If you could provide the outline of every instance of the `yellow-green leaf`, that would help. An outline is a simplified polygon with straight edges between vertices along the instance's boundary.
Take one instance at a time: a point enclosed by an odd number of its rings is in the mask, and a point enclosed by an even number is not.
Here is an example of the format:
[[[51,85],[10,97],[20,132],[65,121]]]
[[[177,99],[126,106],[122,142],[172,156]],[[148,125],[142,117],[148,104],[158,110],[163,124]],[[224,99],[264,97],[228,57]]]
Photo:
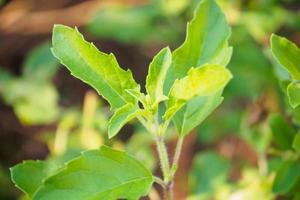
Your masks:
[[[186,38],[183,44],[172,53],[172,64],[167,74],[166,82],[164,86],[165,92],[167,94],[176,79],[184,77],[191,67],[196,67],[208,63],[219,64],[225,66],[227,65],[231,57],[232,49],[228,44],[228,40],[231,33],[224,14],[222,12],[214,0],[202,0],[201,2],[195,11],[193,19],[188,23],[187,28]]]
[[[226,21],[226,18],[217,4],[214,0],[202,0],[195,12],[193,18],[187,26],[187,32],[185,41],[181,46],[172,53],[172,63],[170,68],[169,68],[164,86],[164,94],[169,94],[170,90],[176,79],[180,79],[186,76],[190,68],[201,66],[205,64],[218,64],[224,66],[228,64],[232,54],[232,49],[228,44],[228,40],[231,34],[230,29]],[[202,96],[191,99],[186,105],[182,106],[173,119],[173,120],[180,135],[185,135],[198,125],[221,103],[222,100],[221,91],[212,96],[206,97]]]
[[[163,87],[166,75],[172,61],[172,55],[170,49],[167,47],[163,49],[153,58],[153,60],[150,64],[148,74],[146,81],[146,90],[149,95],[151,100],[153,104],[157,103],[161,100],[164,95],[163,94]]]
[[[170,93],[170,98],[174,98],[184,100],[189,100],[196,96],[209,96],[214,94],[224,88],[225,86],[232,77],[230,71],[224,67],[220,65],[212,65],[208,64],[201,67],[195,68],[191,68],[187,76],[181,79],[175,81]]]
[[[212,96],[217,93],[223,90],[223,89],[232,77],[230,71],[224,67],[220,65],[209,64],[197,68],[193,68],[189,71],[187,76],[181,79],[177,79],[171,89],[169,96],[169,100],[167,104],[167,110],[164,118],[169,118],[173,116],[184,104],[183,102],[187,103],[190,100],[195,97]]]

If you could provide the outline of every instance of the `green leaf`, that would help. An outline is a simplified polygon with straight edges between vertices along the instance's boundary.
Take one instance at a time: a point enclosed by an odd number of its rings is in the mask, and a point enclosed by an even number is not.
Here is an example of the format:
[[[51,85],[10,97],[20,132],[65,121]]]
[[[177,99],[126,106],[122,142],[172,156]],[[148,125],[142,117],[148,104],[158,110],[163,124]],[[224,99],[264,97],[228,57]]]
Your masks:
[[[184,135],[188,134],[191,130],[197,126],[211,113],[221,104],[224,98],[221,96],[221,92],[219,92],[219,95],[217,99],[216,96],[218,95],[210,96],[200,96],[193,99],[189,101],[187,105],[186,105],[176,113],[175,117],[173,119],[176,126],[177,124],[177,129],[179,130],[179,134]]]
[[[196,68],[191,68],[189,71],[187,76],[181,79],[177,79],[172,87],[170,91],[169,98],[167,105],[167,109],[166,113],[168,117],[173,116],[183,105],[182,101],[188,101],[197,96],[211,96],[218,92],[222,90],[232,77],[230,71],[224,67],[219,65],[213,65],[209,64]]]
[[[11,179],[16,186],[30,197],[32,198],[39,187],[43,184],[43,180],[50,176],[63,166],[68,161],[80,155],[80,151],[79,153],[78,150],[69,150],[62,155],[58,156],[51,155],[46,161],[35,161],[29,160],[25,161],[11,168],[10,167],[11,175]]]
[[[294,150],[296,150],[299,154],[300,152],[300,134],[299,133],[295,135],[292,146]]]
[[[167,77],[164,86],[164,94],[168,94],[171,87],[176,79],[180,79],[186,76],[191,67],[197,67],[208,63],[226,66],[231,58],[232,48],[228,46],[228,41],[230,34],[230,30],[224,15],[214,0],[202,0],[194,14],[194,17],[187,27],[187,35],[184,43],[172,53],[172,64],[167,73]],[[185,135],[204,120],[219,104],[222,100],[221,95],[221,91],[212,97],[199,98],[195,98],[190,101],[175,115],[174,120],[176,127],[180,134]],[[205,106],[206,108],[202,108],[199,106]]]
[[[42,183],[43,179],[47,177],[48,175],[47,169],[47,165],[45,162],[39,161],[24,161],[24,162],[17,165],[11,168],[11,178],[15,185],[24,192],[30,197],[34,197],[33,196],[35,192]]]
[[[300,166],[298,162],[287,161],[289,162],[284,162],[278,171],[275,178],[272,189],[274,193],[280,194],[284,194],[290,191],[292,188],[297,182],[300,176]]]
[[[290,105],[294,108],[298,107],[300,104],[300,83],[298,82],[292,82],[288,85],[287,90],[287,94],[289,101]]]
[[[165,93],[167,93],[176,79],[184,77],[191,67],[196,67],[208,63],[218,64],[226,66],[231,58],[232,48],[228,46],[228,41],[230,34],[230,30],[226,20],[226,18],[214,0],[202,0],[195,12],[193,19],[188,23],[187,28],[186,38],[183,44],[173,52],[172,58],[173,56],[172,65],[167,74],[166,82],[164,87]]]
[[[172,119],[177,112],[186,104],[186,101],[181,100],[177,99],[176,99],[172,98],[174,99],[169,99],[169,101],[167,103],[167,108],[163,116],[164,121],[165,120],[169,120]]]
[[[286,38],[278,36],[274,34],[271,37],[271,46],[272,52],[277,61],[285,68],[286,68],[294,80],[300,80],[300,51],[298,47],[293,43],[286,39]]]
[[[126,92],[136,99],[142,102],[142,103],[145,102],[145,98],[146,98],[145,94],[137,90],[133,89],[126,89]]]
[[[167,47],[163,49],[154,57],[152,62],[150,63],[149,70],[146,81],[146,90],[149,95],[152,102],[152,104],[158,104],[160,100],[164,99],[163,96],[163,86],[166,76],[166,74],[171,64],[172,60],[172,55],[170,49]]]
[[[196,96],[210,96],[223,89],[232,77],[230,71],[224,67],[219,65],[213,65],[209,64],[196,68],[191,68],[188,73],[186,77],[175,81],[172,87],[170,93],[168,97],[183,100],[189,100]]]
[[[122,107],[116,110],[116,111],[109,121],[108,130],[108,134],[109,138],[111,138],[115,136],[125,124],[131,120],[139,115],[141,110],[136,106],[131,104],[127,104]]]
[[[296,133],[295,131],[287,121],[281,116],[277,114],[272,114],[269,119],[269,123],[275,144],[280,148],[284,150],[290,149],[292,145],[293,139]]]
[[[140,90],[140,86],[135,82],[129,69],[126,71],[119,67],[119,65],[114,55],[101,52],[92,44],[85,41],[82,35],[75,29],[62,25],[55,25],[53,31],[52,43],[53,45],[53,54],[71,71],[72,75],[87,83],[97,90],[97,92],[103,96],[110,104],[113,110],[119,108],[128,103],[136,104],[137,100],[125,91],[128,89],[132,89],[138,91]]]
[[[123,152],[114,150],[103,145],[99,150],[93,150],[85,152],[79,157],[69,162],[67,165],[54,175],[44,180],[43,184],[34,195],[33,200],[39,200],[43,199],[52,200],[58,199],[71,200],[94,199],[103,199],[107,200],[124,199],[138,199],[148,193],[153,182],[153,177],[150,171],[148,170],[137,161]]]

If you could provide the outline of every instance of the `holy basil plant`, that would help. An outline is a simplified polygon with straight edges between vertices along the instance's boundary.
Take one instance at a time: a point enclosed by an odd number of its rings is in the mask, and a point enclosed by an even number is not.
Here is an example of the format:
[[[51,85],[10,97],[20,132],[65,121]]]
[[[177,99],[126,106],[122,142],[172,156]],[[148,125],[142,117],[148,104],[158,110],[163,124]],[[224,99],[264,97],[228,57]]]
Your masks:
[[[113,114],[109,122],[108,131],[109,138],[116,136],[120,130],[126,123],[135,118],[145,127],[152,136],[156,144],[163,176],[162,178],[156,177],[144,166],[138,161],[125,153],[103,146],[98,150],[86,151],[80,156],[68,162],[58,170],[53,170],[42,161],[26,161],[16,166],[11,169],[12,179],[18,188],[26,193],[33,199],[62,199],[66,200],[97,199],[111,200],[116,199],[137,199],[147,195],[154,181],[161,185],[165,193],[165,199],[172,199],[172,184],[184,138],[189,132],[203,121],[223,100],[222,91],[232,77],[231,73],[226,67],[231,57],[232,49],[228,44],[230,31],[224,15],[213,0],[202,0],[196,10],[193,18],[187,26],[187,35],[183,44],[172,52],[168,47],[164,48],[155,56],[150,64],[148,75],[146,79],[146,94],[141,92],[141,87],[134,79],[130,70],[125,70],[120,67],[116,58],[112,53],[108,54],[100,51],[91,43],[87,42],[78,30],[62,25],[55,25],[53,30],[52,49],[54,56],[60,60],[62,64],[68,68],[72,75],[93,87],[110,104]],[[176,127],[179,136],[172,164],[170,163],[167,150],[164,142],[166,129],[173,123]]]

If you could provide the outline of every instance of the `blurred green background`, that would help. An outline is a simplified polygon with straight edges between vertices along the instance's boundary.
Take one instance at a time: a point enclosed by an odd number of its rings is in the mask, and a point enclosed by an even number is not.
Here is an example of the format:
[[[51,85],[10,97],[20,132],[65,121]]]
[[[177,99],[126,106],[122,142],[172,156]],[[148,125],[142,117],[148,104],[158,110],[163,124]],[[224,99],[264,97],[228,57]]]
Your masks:
[[[131,69],[140,83],[144,84],[149,62],[162,47],[169,46],[174,49],[183,41],[185,34],[185,23],[191,18],[193,11],[200,0],[69,0],[0,0],[0,199],[26,199],[13,185],[9,178],[9,167],[26,159],[47,159],[51,170],[77,155],[81,150],[96,148],[103,144],[107,144],[119,149],[125,149],[142,161],[153,171],[159,171],[151,138],[140,125],[134,122],[123,129],[116,139],[108,141],[106,130],[108,118],[111,114],[105,102],[100,99],[91,88],[69,75],[68,71],[60,65],[52,55],[50,49],[51,32],[53,24],[60,23],[71,26],[77,26],[86,38],[103,51],[114,53],[122,66]],[[229,67],[235,77],[225,89],[225,99],[222,105],[192,133],[188,136],[176,178],[175,199],[240,199],[244,200],[299,199],[300,171],[298,166],[283,164],[293,155],[281,142],[289,139],[277,132],[281,130],[294,133],[299,125],[299,111],[290,109],[284,94],[284,87],[290,75],[272,59],[269,47],[269,38],[272,33],[277,33],[288,38],[300,45],[300,0],[217,0],[232,28],[231,44],[234,49]],[[284,188],[276,189],[275,175],[280,173],[280,168],[292,178],[283,180]],[[169,147],[173,146],[176,139],[170,128]],[[159,199],[158,192],[154,188],[150,195],[150,199]]]

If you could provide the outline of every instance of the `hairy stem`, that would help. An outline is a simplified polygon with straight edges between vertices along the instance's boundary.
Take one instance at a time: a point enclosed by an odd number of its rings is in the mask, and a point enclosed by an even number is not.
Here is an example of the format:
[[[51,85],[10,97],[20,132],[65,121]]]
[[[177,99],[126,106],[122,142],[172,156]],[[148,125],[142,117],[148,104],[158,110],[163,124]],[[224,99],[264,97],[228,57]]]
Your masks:
[[[165,189],[164,187],[164,195],[163,193],[164,197],[163,195],[164,200],[173,200],[173,187],[170,183]]]
[[[149,132],[155,135],[155,140],[161,168],[163,175],[163,180],[157,177],[154,177],[154,181],[163,187],[163,196],[164,200],[173,200],[173,180],[175,172],[176,172],[182,146],[184,138],[180,136],[177,142],[177,143],[173,161],[172,165],[170,168],[170,164],[166,145],[165,144],[164,139],[163,137],[165,133],[170,122],[170,120],[166,121],[165,122],[164,124],[160,125],[158,121],[157,116],[155,116],[153,121],[149,120],[148,120],[141,117],[138,118],[139,120]]]
[[[167,200],[173,200],[173,191],[174,177],[178,167],[178,164],[181,152],[184,139],[184,137],[180,136],[177,141],[177,142],[176,146],[173,160],[172,165],[168,174],[168,176],[166,180],[164,181],[167,183],[167,187],[165,191],[165,196],[163,197]]]
[[[172,164],[171,169],[170,179],[173,179],[175,174],[178,167],[179,160],[181,153],[182,148],[184,140],[184,137],[183,136],[179,136],[178,140],[177,141],[176,147],[173,160]]]
[[[168,156],[167,152],[166,147],[162,139],[163,138],[158,138],[156,142],[157,142],[157,147],[159,155],[164,178],[165,187],[163,187],[164,191],[164,200],[173,200],[173,180],[177,169],[182,148],[184,139],[184,137],[180,136],[177,141],[174,157],[171,168],[170,169]]]
[[[166,183],[166,179],[169,175],[170,168],[168,155],[166,146],[164,142],[162,137],[157,137],[156,140],[156,145],[161,167],[164,179],[165,184]]]

